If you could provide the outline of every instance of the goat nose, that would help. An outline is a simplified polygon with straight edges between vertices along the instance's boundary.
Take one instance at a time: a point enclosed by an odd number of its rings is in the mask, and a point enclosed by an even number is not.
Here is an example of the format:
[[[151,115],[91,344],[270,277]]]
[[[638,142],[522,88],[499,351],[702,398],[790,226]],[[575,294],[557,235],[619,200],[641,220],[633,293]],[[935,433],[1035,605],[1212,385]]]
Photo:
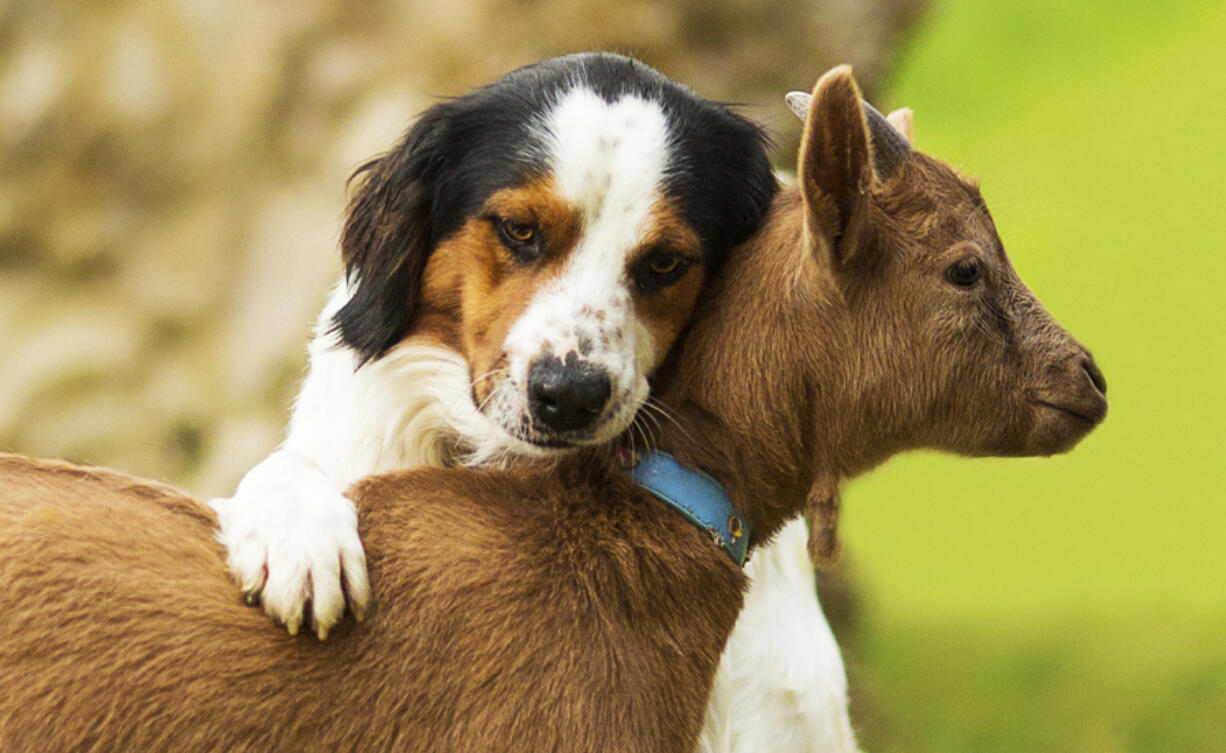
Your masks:
[[[553,356],[538,358],[528,370],[528,394],[532,416],[543,425],[555,431],[575,431],[588,428],[601,413],[611,394],[611,381],[606,371],[589,363],[579,361],[572,351],[564,362]]]
[[[1104,375],[1094,361],[1092,357],[1086,356],[1081,362],[1082,368],[1088,376],[1094,387],[1101,395],[1105,396],[1107,391],[1107,387]]]

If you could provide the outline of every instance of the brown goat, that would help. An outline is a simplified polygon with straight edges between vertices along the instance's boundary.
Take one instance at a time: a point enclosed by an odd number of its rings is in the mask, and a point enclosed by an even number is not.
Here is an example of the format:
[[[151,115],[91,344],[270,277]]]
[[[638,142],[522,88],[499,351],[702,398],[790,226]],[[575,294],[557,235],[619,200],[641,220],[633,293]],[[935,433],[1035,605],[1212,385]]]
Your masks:
[[[724,641],[733,629],[745,584],[742,573],[705,533],[633,483],[604,456],[586,455],[552,466],[496,471],[425,469],[368,478],[354,486],[376,604],[363,625],[344,624],[326,643],[289,636],[240,602],[213,537],[212,513],[174,490],[114,473],[10,456],[0,459],[0,646],[0,749],[7,751],[597,751],[692,753]],[[1012,271],[977,189],[932,158],[916,153],[875,111],[864,109],[849,68],[824,75],[813,93],[800,160],[800,187],[778,198],[764,228],[721,271],[718,294],[700,314],[659,386],[660,399],[676,419],[660,427],[659,445],[724,481],[761,543],[808,506],[832,521],[838,483],[904,449],[931,446],[971,454],[1044,454],[1067,450],[1105,415],[1102,379],[1085,351],[1049,317]],[[829,554],[829,538],[818,533],[817,554]]]

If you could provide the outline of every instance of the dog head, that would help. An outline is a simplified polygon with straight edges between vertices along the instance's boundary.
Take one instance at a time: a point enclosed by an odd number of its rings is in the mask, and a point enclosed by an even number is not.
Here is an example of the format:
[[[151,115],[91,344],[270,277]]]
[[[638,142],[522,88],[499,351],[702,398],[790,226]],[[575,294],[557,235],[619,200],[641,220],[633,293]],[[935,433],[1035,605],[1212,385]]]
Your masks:
[[[427,110],[395,149],[363,166],[341,238],[351,295],[333,322],[342,339],[364,362],[381,357],[411,334],[429,336],[462,353],[469,366],[470,398],[508,447],[525,453],[608,442],[625,429],[648,396],[648,379],[687,322],[708,276],[732,248],[757,228],[776,189],[761,129],[723,107],[701,98],[639,62],[610,54],[583,54],[554,59],[516,70],[497,82]]]

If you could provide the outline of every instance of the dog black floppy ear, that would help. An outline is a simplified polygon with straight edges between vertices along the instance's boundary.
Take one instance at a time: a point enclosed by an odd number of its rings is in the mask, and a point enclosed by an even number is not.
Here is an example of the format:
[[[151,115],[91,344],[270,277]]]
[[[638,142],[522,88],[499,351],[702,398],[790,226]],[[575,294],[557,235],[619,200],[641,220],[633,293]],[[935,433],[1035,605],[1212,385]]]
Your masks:
[[[359,365],[383,355],[406,335],[419,303],[421,280],[435,239],[432,219],[435,184],[443,163],[443,107],[437,107],[426,113],[395,148],[359,168],[351,179],[361,181],[348,206],[341,238],[341,250],[351,297],[333,318],[333,330],[339,333],[341,340],[358,354]]]

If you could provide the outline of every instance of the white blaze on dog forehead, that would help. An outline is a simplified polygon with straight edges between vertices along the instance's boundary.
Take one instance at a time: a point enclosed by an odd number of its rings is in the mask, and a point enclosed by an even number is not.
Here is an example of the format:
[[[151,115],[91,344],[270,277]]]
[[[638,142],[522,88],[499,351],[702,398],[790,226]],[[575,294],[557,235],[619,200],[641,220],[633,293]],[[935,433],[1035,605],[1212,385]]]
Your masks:
[[[653,209],[662,196],[662,184],[669,162],[669,131],[661,105],[630,94],[610,103],[589,89],[579,87],[564,94],[542,123],[554,184],[560,196],[580,212],[583,230],[561,273],[536,295],[507,338],[508,352],[534,358],[548,342],[549,351],[561,357],[571,350],[581,351],[580,356],[609,368],[614,379],[633,379],[640,363],[650,362],[652,344],[646,330],[633,316],[627,261],[631,253],[644,241]],[[512,364],[512,371],[526,370],[526,365]]]
[[[628,94],[613,102],[608,102],[589,89],[577,88],[564,95],[547,117],[546,122],[555,185],[561,197],[580,209],[586,221],[642,219],[656,197],[667,165],[669,135],[665,116],[659,104]]]

